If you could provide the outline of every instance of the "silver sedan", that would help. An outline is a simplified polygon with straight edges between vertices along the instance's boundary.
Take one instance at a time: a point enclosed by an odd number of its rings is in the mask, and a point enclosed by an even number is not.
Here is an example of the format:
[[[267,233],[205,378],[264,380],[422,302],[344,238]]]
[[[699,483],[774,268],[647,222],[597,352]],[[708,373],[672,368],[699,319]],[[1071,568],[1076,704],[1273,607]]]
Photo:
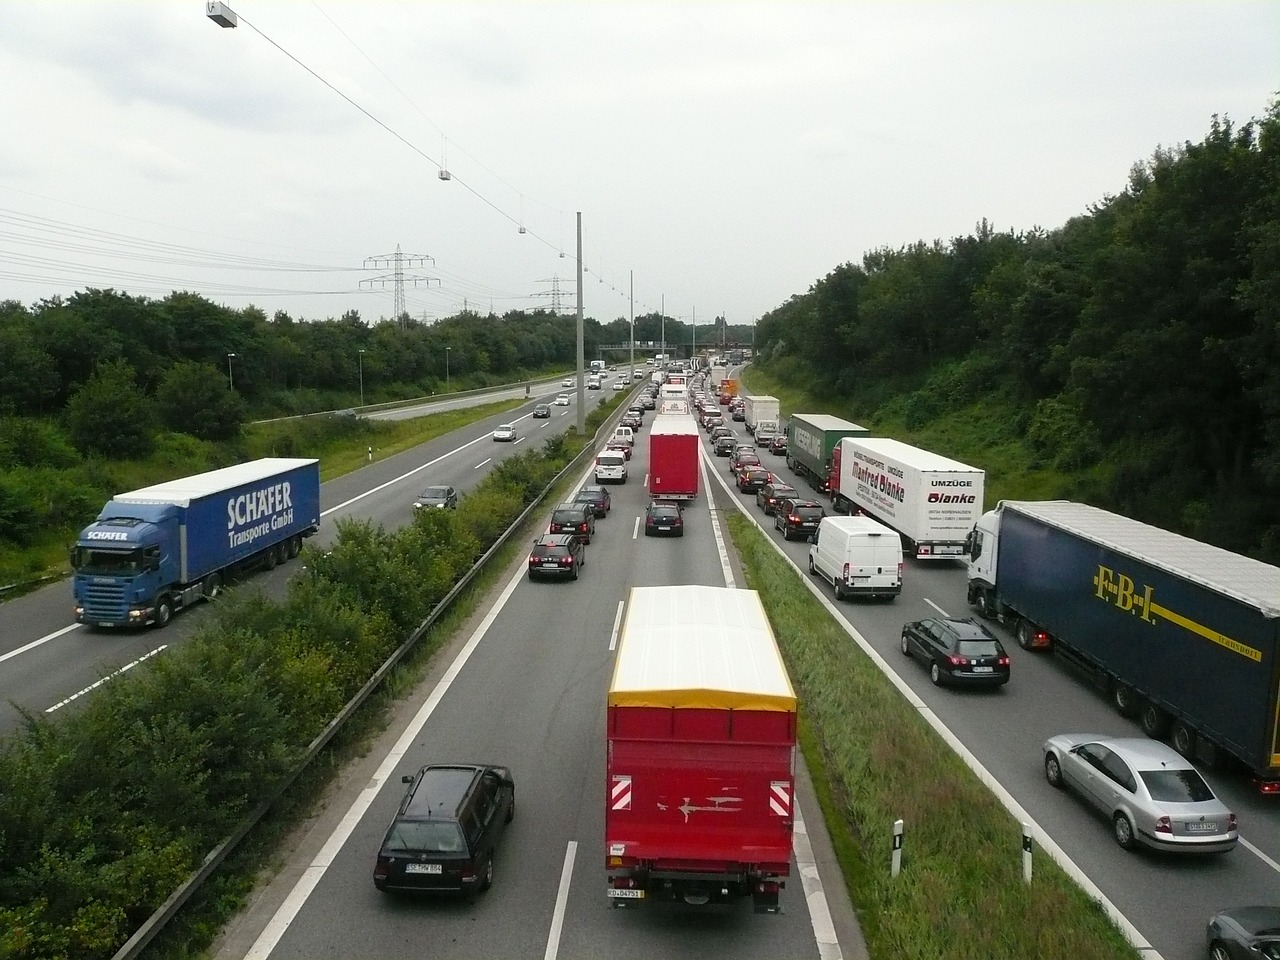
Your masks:
[[[1053,737],[1044,743],[1044,766],[1047,782],[1056,787],[1067,787],[1110,818],[1115,840],[1125,850],[1140,845],[1156,850],[1193,853],[1222,853],[1234,848],[1238,839],[1238,816],[1220,801],[1193,765],[1169,746],[1150,739],[1067,734]]]

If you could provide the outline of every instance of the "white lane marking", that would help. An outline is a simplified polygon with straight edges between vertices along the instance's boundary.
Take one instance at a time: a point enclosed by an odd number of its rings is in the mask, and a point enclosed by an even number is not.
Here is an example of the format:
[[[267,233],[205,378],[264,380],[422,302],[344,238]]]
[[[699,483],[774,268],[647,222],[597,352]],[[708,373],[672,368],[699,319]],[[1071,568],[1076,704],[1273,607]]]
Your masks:
[[[820,877],[817,863],[797,801],[795,805],[793,839],[793,851],[809,911],[820,960],[842,960],[843,956]]]
[[[486,458],[486,459],[477,464],[473,469],[478,469],[491,462],[492,458]]]
[[[1280,864],[1274,859],[1269,856],[1256,846],[1246,840],[1240,836],[1237,842],[1253,853],[1276,872],[1280,872]]]
[[[641,517],[638,516],[635,521],[633,528],[632,539],[634,540],[638,538],[639,534],[641,521]]]
[[[941,607],[930,599],[925,596],[924,600],[928,605],[932,607],[944,618],[949,618],[949,614]]]
[[[76,630],[81,629],[83,625],[74,623],[56,631],[32,641],[1,656],[0,663],[26,652],[67,633]]]
[[[414,475],[481,441],[490,439],[490,434],[485,434],[473,440],[459,446],[426,463],[412,469],[394,478],[355,496],[322,512],[321,517],[331,514]]]
[[[515,444],[517,445],[522,442],[527,438],[523,436],[521,436],[515,440]]]
[[[550,931],[543,960],[555,960],[558,954],[559,945],[567,904],[567,900],[573,867],[576,857],[577,841],[569,841],[568,843],[557,894]]]
[[[625,601],[619,600],[610,638],[609,651],[615,651],[625,604]]]
[[[167,648],[167,644],[161,646],[126,664],[115,671],[58,703],[45,709],[45,713],[51,713],[71,703],[75,700],[138,665]]]
[[[308,866],[248,952],[244,960],[266,960],[284,935],[381,791],[388,783],[439,704],[525,575],[524,568],[518,568],[494,605],[438,682],[425,702],[381,763],[370,782],[352,804],[321,850]]]
[[[721,532],[718,516],[718,511],[711,493],[710,487],[708,466],[709,458],[705,448],[700,446],[701,452],[700,466],[702,477],[702,485],[706,493],[710,514],[713,536],[715,540],[726,588],[735,588],[736,584],[729,561],[727,546]]]
[[[843,613],[790,558],[770,537],[774,548],[799,576],[804,585],[843,626],[846,632],[912,706],[995,795],[1016,820],[1030,825],[1034,839],[1088,895],[1100,904],[1134,948],[1142,953],[1145,960],[1163,960],[1161,955],[1079,867],[938,717],[845,617]],[[734,502],[742,513],[767,536],[762,526],[734,496]],[[728,491],[724,479],[720,478],[721,485]]]

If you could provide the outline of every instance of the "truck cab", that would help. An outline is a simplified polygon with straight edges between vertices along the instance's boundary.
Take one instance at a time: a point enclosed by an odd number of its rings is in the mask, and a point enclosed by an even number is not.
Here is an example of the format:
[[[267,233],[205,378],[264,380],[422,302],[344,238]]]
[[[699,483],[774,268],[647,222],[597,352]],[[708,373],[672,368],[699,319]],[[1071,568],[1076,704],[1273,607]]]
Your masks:
[[[111,500],[95,521],[81,532],[70,552],[70,562],[74,571],[73,584],[74,612],[78,623],[108,626],[122,624],[141,626],[158,620],[155,600],[163,585],[177,580],[179,572],[174,544],[178,533],[177,511],[171,505],[121,504]]]

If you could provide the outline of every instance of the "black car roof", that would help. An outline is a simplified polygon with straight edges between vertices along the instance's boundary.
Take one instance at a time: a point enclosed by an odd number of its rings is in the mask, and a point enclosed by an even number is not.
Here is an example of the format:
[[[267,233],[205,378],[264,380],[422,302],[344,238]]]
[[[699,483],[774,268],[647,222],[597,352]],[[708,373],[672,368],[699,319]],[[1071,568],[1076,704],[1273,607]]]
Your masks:
[[[473,783],[487,768],[479,765],[433,765],[422,768],[412,794],[404,809],[404,816],[416,818],[450,818],[456,816],[458,808],[467,795]]]
[[[577,540],[573,534],[558,534],[544,534],[535,539],[534,546],[565,546]]]

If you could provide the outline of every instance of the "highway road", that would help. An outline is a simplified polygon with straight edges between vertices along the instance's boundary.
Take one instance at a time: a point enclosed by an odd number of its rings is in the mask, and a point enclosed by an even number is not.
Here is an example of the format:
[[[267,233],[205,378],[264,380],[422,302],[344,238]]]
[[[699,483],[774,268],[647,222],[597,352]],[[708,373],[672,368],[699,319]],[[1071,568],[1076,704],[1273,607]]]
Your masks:
[[[481,623],[446,652],[378,749],[346,777],[346,788],[327,801],[320,824],[299,841],[292,860],[221,942],[217,957],[289,958],[534,957],[586,960],[625,956],[679,958],[856,958],[866,955],[838,871],[833,865],[807,778],[801,777],[797,800],[819,863],[806,863],[804,882],[795,862],[779,916],[756,916],[747,901],[724,909],[655,904],[613,910],[606,899],[603,840],[606,696],[623,602],[631,586],[694,583],[722,586],[739,579],[716,538],[710,501],[705,496],[685,512],[689,530],[684,538],[648,538],[643,535],[647,449],[642,430],[626,485],[613,485],[613,510],[599,522],[578,582],[530,582],[521,557],[509,568],[507,584]],[[507,764],[517,783],[518,813],[499,849],[494,887],[475,898],[397,898],[376,892],[371,880],[374,855],[402,794],[401,777],[428,762],[463,760]]]
[[[70,586],[64,580],[0,605],[0,736],[13,730],[20,721],[19,708],[35,714],[60,710],[90,694],[99,685],[190,637],[210,613],[204,604],[181,612],[166,629],[116,632],[93,630],[73,623]],[[564,391],[558,380],[533,392],[530,402],[516,410],[479,421],[458,431],[321,485],[322,524],[320,533],[307,543],[323,547],[335,537],[337,520],[357,516],[392,528],[409,521],[414,497],[424,487],[433,483],[452,484],[465,493],[498,461],[576,422],[576,405],[554,408],[551,420],[531,419],[533,405]],[[258,572],[243,580],[242,586],[280,596],[298,560],[270,572]],[[513,444],[493,442],[488,436],[497,422],[517,422],[522,439]],[[456,397],[437,406],[427,403],[411,408],[416,416],[456,405]],[[491,402],[495,394],[471,395],[471,404]],[[514,397],[524,396],[522,387],[504,391]]]
[[[1250,903],[1280,904],[1280,798],[1259,796],[1244,777],[1207,771],[1206,775],[1218,794],[1239,814],[1242,844],[1228,855],[1198,858],[1124,852],[1114,843],[1108,821],[1091,813],[1078,798],[1050,787],[1044,779],[1041,748],[1046,737],[1067,731],[1141,737],[1137,724],[1120,717],[1087,679],[1055,655],[1023,651],[1001,626],[990,624],[1011,654],[1011,682],[999,691],[968,691],[933,687],[921,662],[904,658],[898,649],[902,623],[935,615],[974,616],[966,602],[966,575],[963,563],[946,561],[939,565],[908,561],[902,594],[893,604],[845,602],[837,606],[849,629],[857,631],[1064,850],[1166,960],[1200,960],[1205,954],[1204,923],[1216,909]],[[807,570],[807,543],[785,543],[754,503],[754,495],[736,494],[737,498],[802,572]],[[762,462],[802,492],[819,499],[807,484],[785,466],[785,456],[762,453]],[[829,600],[832,590],[827,582],[804,572]],[[728,479],[727,459],[715,458],[719,475]],[[731,424],[745,435],[742,423]]]

